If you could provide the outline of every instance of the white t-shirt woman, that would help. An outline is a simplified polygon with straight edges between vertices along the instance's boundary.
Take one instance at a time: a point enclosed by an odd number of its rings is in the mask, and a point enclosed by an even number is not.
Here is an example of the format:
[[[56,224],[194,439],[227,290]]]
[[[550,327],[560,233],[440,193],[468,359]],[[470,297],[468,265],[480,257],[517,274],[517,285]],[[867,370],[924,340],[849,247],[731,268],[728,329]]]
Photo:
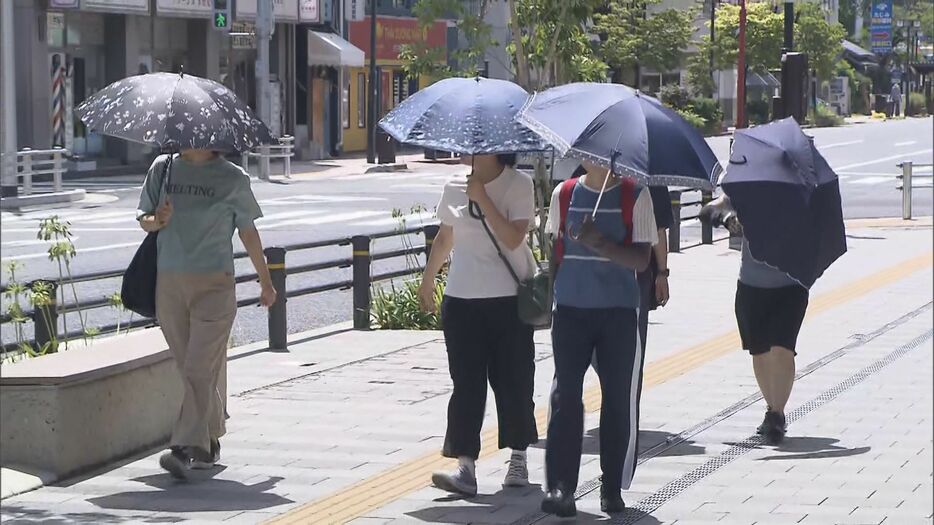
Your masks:
[[[530,177],[513,169],[515,155],[488,155],[461,159],[474,168],[467,180],[455,180],[446,185],[438,207],[441,226],[434,242],[419,291],[419,301],[425,311],[435,311],[435,278],[449,255],[453,255],[441,309],[441,319],[449,361],[449,369],[454,387],[448,409],[448,425],[442,452],[444,456],[458,459],[460,465],[453,473],[437,472],[432,477],[433,483],[443,490],[469,496],[476,496],[477,486],[474,464],[480,452],[480,433],[483,421],[488,383],[495,393],[499,423],[499,447],[513,449],[504,486],[528,486],[525,450],[538,439],[532,396],[534,388],[534,352],[533,329],[518,318],[517,284],[504,263],[480,219],[470,212],[471,200],[480,212],[500,248],[521,281],[528,278],[534,270],[534,262],[526,239],[535,212],[533,183]]]

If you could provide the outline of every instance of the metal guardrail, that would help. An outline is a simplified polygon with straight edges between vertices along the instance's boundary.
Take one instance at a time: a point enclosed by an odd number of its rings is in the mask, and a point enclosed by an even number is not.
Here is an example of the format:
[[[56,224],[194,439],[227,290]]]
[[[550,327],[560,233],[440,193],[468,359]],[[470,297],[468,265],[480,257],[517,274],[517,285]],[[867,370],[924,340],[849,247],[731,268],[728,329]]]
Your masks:
[[[934,179],[934,173],[930,174],[914,174],[913,171],[915,167],[934,167],[934,164],[917,164],[910,161],[906,161],[897,165],[903,172],[896,177],[902,182],[895,187],[902,191],[902,216],[903,220],[910,220],[912,217],[912,190],[915,188],[914,183],[915,178],[930,178]]]
[[[301,243],[278,247],[269,247],[264,250],[274,287],[279,291],[276,302],[268,309],[268,340],[270,349],[285,349],[288,332],[287,321],[287,299],[337,290],[353,290],[353,322],[355,330],[370,328],[371,296],[371,284],[420,273],[424,268],[420,266],[372,275],[372,262],[426,254],[426,259],[439,228],[436,223],[420,226],[371,234]],[[56,308],[41,308],[24,311],[35,327],[35,340],[30,342],[40,346],[55,339],[60,340],[83,336],[81,331],[67,332],[60,337],[47,329],[51,327],[58,331],[58,315],[111,307],[112,302],[109,296],[67,304],[60,304],[55,300],[58,283],[52,279],[38,279],[28,283],[30,287],[39,282],[50,286],[52,302]],[[683,208],[705,204],[713,198],[709,192],[702,192],[700,200],[683,202],[682,197],[686,191],[670,191],[674,223],[680,226],[669,230],[669,251],[676,254],[681,251],[681,222],[697,219],[697,215],[682,217]],[[352,279],[289,290],[287,284],[288,276],[345,268],[352,268]],[[287,267],[286,254],[323,248],[351,246],[351,256]],[[373,240],[412,235],[424,234],[424,246],[406,247],[386,252],[371,253],[370,248]],[[125,270],[119,269],[76,275],[68,280],[68,284],[120,278]],[[115,332],[118,328],[132,328],[155,325],[154,319],[137,319],[130,322],[99,327],[99,333]],[[702,223],[701,244],[714,243],[712,226]],[[258,281],[257,274],[251,272],[235,276],[235,283],[240,284]],[[238,308],[260,304],[258,296],[238,300]],[[0,317],[0,325],[13,320],[4,312]],[[249,257],[245,252],[236,252],[233,257],[238,260]],[[0,293],[8,288],[0,285]]]
[[[285,178],[291,178],[291,157],[294,156],[294,137],[286,135],[279,139],[279,145],[263,145],[250,152],[246,152],[241,155],[241,165],[245,171],[249,172],[249,160],[251,157],[259,159],[259,178],[263,180],[269,180],[271,169],[271,159],[283,159],[283,170]]]
[[[22,179],[23,195],[33,195],[33,177],[40,175],[53,175],[53,188],[55,192],[61,192],[63,188],[62,176],[65,171],[64,161],[70,154],[69,150],[59,147],[47,150],[33,150],[29,148],[25,148],[17,152],[17,177]]]

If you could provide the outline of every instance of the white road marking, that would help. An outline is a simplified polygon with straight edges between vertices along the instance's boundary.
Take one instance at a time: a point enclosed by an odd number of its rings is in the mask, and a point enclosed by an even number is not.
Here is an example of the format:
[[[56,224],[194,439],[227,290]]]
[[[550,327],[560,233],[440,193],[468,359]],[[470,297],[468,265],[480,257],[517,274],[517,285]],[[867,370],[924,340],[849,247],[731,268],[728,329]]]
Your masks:
[[[892,176],[871,176],[869,177],[854,177],[850,180],[849,184],[870,185],[884,183],[893,183],[897,180]]]
[[[818,149],[822,150],[827,149],[832,149],[832,148],[845,146],[857,144],[864,142],[863,140],[853,140],[855,141],[850,141],[830,144],[826,145],[817,145]]]
[[[296,195],[262,200],[258,201],[261,206],[270,205],[289,205],[315,203],[341,203],[364,202],[386,202],[388,199],[380,197],[356,196],[330,195]]]
[[[903,142],[895,143],[894,146],[896,147],[900,147],[912,145],[917,143],[917,141],[905,141],[907,142]]]
[[[142,239],[131,243],[124,243],[86,248],[80,248],[76,250],[78,255],[85,253],[92,252],[105,251],[122,248],[135,247],[139,245]],[[4,262],[14,260],[19,261],[42,258],[48,258],[48,252],[42,252],[40,253],[28,254],[2,257],[0,260]]]
[[[387,215],[389,212],[379,211],[360,211],[356,212],[351,212],[340,214],[331,214],[319,217],[314,217],[303,219],[279,221],[266,224],[259,225],[257,229],[266,230],[287,226],[311,226],[339,222],[352,222],[357,220],[369,218],[380,215]]]
[[[880,158],[868,161],[850,164],[838,167],[834,165],[833,169],[838,172],[849,170],[854,168],[887,162],[894,160],[904,160],[905,158],[934,152],[934,149],[929,148],[927,149]]]
[[[403,221],[408,226],[416,225],[421,222],[433,220],[435,216],[435,212],[422,212],[420,213],[410,214],[399,217],[389,217],[368,221],[356,222],[355,224],[359,226],[391,226],[402,225]]]
[[[0,243],[3,247],[8,248],[13,248],[30,246],[41,245],[47,245],[52,244],[48,241],[37,239],[30,239],[26,240],[12,241]],[[72,242],[76,241],[80,237],[76,235],[72,237]]]
[[[304,217],[328,213],[328,210],[302,210],[269,214],[254,221],[257,225],[266,223],[271,221],[297,217]]]

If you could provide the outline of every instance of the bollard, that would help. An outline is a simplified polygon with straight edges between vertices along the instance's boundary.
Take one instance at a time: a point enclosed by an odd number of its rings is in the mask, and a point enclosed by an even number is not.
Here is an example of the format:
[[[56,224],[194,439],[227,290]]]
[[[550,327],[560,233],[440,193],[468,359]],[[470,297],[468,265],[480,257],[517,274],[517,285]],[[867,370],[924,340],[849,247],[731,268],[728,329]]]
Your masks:
[[[668,232],[668,245],[669,253],[680,253],[680,242],[681,234],[680,230],[681,224],[681,191],[670,191],[673,220],[672,225]]]
[[[285,261],[286,249],[279,247],[269,247],[264,250],[272,284],[277,293],[276,301],[268,310],[268,329],[269,349],[274,350],[287,350],[287,337],[288,333],[287,310],[286,266]]]
[[[701,226],[702,242],[704,244],[713,244],[713,226],[708,222],[702,222]],[[702,192],[702,197],[701,202],[702,207],[708,204],[712,199],[712,192]]]
[[[285,146],[284,151],[284,174],[287,179],[291,179],[291,157],[293,153],[294,147],[294,137],[287,135],[283,138]]]
[[[259,164],[260,168],[259,178],[264,181],[269,181],[270,177],[270,148],[266,145],[262,145],[260,149],[261,156]]]
[[[57,286],[54,281],[38,280],[29,285],[33,292],[35,310],[32,315],[34,326],[34,333],[37,348],[41,353],[48,344],[48,352],[57,352],[58,336],[57,330],[58,326],[57,295]],[[44,296],[40,301],[38,296]]]
[[[370,237],[359,235],[351,238],[353,257],[352,261],[353,275],[353,319],[354,329],[367,331],[370,327],[370,265],[371,260],[370,253]]]
[[[424,227],[425,243],[425,247],[426,265],[429,257],[434,240],[438,233],[440,228],[438,225],[429,225]]]
[[[912,217],[912,166],[913,164],[910,160],[902,163],[901,167],[903,172],[902,177],[902,192],[903,220],[910,220]]]
[[[24,195],[31,195],[33,190],[32,185],[33,165],[32,167],[33,161],[31,153],[31,148],[24,148],[20,151],[23,155],[22,166],[23,192]]]
[[[64,170],[63,167],[63,148],[58,146],[54,147],[53,160],[53,186],[55,192],[61,192],[63,189],[62,174]]]

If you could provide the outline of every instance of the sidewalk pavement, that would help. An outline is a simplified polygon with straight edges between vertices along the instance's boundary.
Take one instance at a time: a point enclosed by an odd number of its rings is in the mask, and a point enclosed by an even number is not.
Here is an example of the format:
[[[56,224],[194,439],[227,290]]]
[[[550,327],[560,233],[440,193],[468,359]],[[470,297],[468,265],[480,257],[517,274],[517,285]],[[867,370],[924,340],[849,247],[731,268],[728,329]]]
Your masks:
[[[309,161],[291,161],[292,178],[321,177],[338,177],[350,175],[358,175],[366,173],[370,170],[386,170],[390,171],[404,169],[410,171],[427,171],[448,170],[451,164],[458,164],[457,159],[445,159],[434,161],[425,159],[423,152],[405,152],[396,154],[396,162],[391,164],[368,164],[365,156],[355,155],[339,158]],[[282,162],[274,161],[271,170],[273,174],[271,178],[282,178]],[[255,174],[256,161],[251,161],[251,173]]]
[[[932,221],[869,220],[849,223],[849,252],[816,284],[799,344],[799,379],[789,405],[789,439],[780,447],[765,447],[752,435],[764,411],[747,355],[740,351],[732,311],[739,255],[723,243],[695,248],[670,257],[672,303],[652,316],[642,401],[639,468],[632,489],[624,495],[631,508],[612,523],[877,523],[896,524],[931,523],[934,512],[932,496],[932,408]],[[273,353],[258,345],[232,350],[229,363],[230,419],[220,467],[187,484],[174,483],[158,469],[157,454],[150,453],[85,477],[2,500],[2,523],[359,523],[552,523],[539,512],[544,441],[529,450],[532,487],[517,490],[500,488],[508,451],[497,451],[494,406],[489,403],[479,470],[481,496],[468,500],[457,499],[428,486],[430,471],[453,466],[440,456],[450,386],[442,337],[434,332],[354,332],[342,326],[332,332],[297,335],[288,352]],[[585,390],[587,414],[578,523],[605,521],[597,502],[599,390],[591,372]],[[553,373],[547,332],[537,334],[536,406],[540,433],[545,431],[549,387]]]

